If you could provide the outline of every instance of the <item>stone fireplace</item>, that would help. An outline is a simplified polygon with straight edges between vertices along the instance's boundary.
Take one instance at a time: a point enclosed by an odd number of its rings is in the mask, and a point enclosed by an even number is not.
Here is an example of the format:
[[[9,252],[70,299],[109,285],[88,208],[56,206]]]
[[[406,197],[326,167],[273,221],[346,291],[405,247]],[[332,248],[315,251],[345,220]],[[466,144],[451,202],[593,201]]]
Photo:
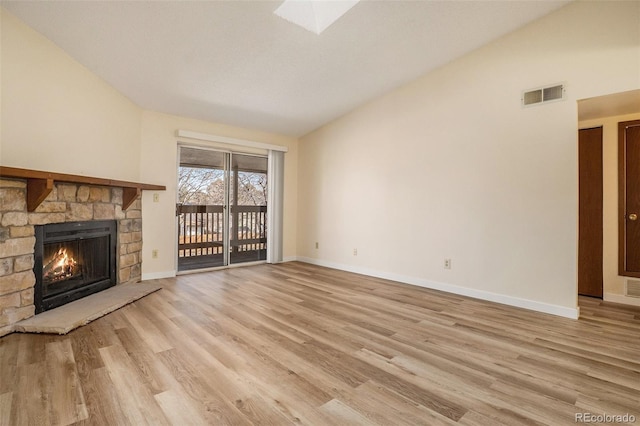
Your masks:
[[[105,221],[80,221],[40,225],[35,226],[34,274],[36,278],[34,296],[36,314],[65,304],[116,285],[116,260],[117,224],[115,220]]]
[[[34,272],[35,259],[36,231],[35,227],[40,225],[112,220],[116,223],[115,262],[115,279],[118,284],[140,281],[141,276],[142,223],[140,198],[126,204],[130,206],[123,211],[123,188],[119,187],[56,182],[52,186],[51,191],[33,211],[28,211],[28,179],[12,179],[1,177],[0,182],[0,264],[0,336],[13,332],[13,324],[35,315],[35,288],[36,278]]]

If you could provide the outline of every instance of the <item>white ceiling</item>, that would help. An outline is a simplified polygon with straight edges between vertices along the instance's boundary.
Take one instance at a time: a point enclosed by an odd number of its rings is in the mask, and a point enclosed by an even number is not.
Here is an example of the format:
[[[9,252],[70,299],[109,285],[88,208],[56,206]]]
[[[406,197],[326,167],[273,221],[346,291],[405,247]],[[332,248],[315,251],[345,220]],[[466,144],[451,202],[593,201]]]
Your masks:
[[[62,48],[73,57],[145,109],[300,137],[378,96],[526,24],[566,4],[569,0],[445,1],[383,1],[363,0],[319,36],[272,14],[281,2],[263,1],[42,1],[1,1],[2,6]]]

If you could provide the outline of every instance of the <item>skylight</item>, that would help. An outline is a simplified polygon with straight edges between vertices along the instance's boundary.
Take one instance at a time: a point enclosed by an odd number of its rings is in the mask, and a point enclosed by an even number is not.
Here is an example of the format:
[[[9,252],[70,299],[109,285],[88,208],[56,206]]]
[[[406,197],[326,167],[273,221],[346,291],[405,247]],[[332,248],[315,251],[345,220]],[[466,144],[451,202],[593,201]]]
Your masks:
[[[318,35],[325,30],[359,2],[359,0],[285,0],[273,13],[288,21],[304,28]]]

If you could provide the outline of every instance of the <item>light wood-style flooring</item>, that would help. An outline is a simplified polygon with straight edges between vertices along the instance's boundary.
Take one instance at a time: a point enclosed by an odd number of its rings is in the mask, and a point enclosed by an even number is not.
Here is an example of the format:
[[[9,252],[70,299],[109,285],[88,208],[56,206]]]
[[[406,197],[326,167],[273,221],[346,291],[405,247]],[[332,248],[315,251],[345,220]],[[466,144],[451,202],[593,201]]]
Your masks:
[[[581,319],[576,321],[301,263],[290,263],[223,270],[163,280],[163,289],[64,336],[13,334],[0,338],[0,425],[164,425],[227,425],[274,424],[342,425],[363,424],[396,425],[462,425],[575,424],[575,413],[634,415],[640,425],[640,309],[581,298]]]

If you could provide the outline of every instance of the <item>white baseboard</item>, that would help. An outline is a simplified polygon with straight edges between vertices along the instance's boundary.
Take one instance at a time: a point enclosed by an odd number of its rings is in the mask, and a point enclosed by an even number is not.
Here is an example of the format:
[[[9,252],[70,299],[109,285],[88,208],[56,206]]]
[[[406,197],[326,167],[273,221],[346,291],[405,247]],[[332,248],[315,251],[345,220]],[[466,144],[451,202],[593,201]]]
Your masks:
[[[619,294],[609,293],[604,293],[603,300],[607,302],[610,302],[635,306],[640,306],[640,298],[635,297],[631,297]]]
[[[288,256],[290,257],[285,257],[283,258],[283,262],[288,262],[297,261],[298,259],[298,257],[296,256]]]
[[[141,279],[143,281],[155,279],[170,278],[177,276],[176,275],[176,271],[171,270],[173,271],[166,271],[151,273],[143,273]]]
[[[549,304],[491,292],[427,280],[398,274],[359,267],[351,265],[340,264],[323,260],[304,257],[297,257],[296,260],[307,263],[370,276],[399,282],[460,295],[540,312],[572,319],[579,319],[579,307],[573,308]]]

